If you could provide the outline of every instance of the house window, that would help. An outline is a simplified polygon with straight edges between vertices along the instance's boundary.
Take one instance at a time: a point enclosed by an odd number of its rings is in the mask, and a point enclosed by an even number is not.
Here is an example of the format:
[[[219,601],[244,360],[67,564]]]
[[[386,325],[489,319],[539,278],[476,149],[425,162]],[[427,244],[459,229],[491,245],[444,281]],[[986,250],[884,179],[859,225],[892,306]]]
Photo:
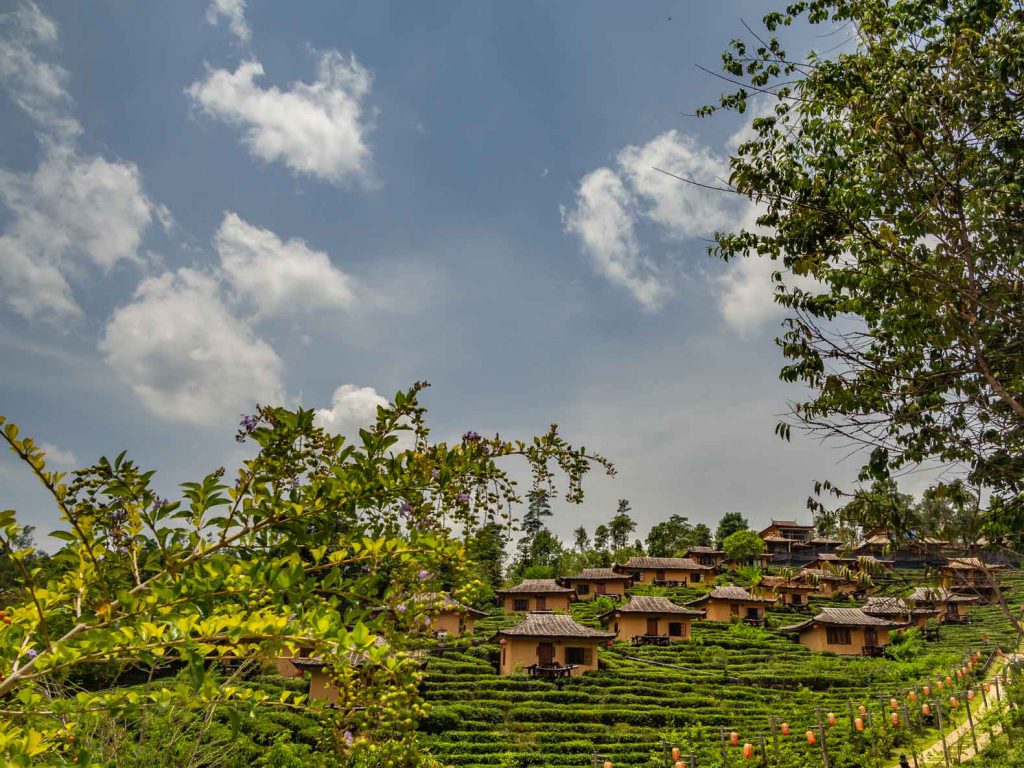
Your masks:
[[[589,595],[589,585],[585,584],[578,584],[576,588],[577,595]]]
[[[849,628],[841,627],[826,627],[826,634],[827,644],[832,645],[852,645],[851,631]]]
[[[526,612],[529,608],[529,600],[525,598],[515,598],[513,601],[513,610],[519,612]]]
[[[592,656],[592,649],[581,647],[567,647],[565,652],[566,654],[566,664],[585,665],[591,664]]]
[[[683,626],[681,622],[669,622],[668,627],[668,632],[669,636],[674,637],[683,637],[682,625]]]
[[[794,605],[801,605],[803,602],[803,595],[794,592],[791,596],[791,603]]]
[[[756,607],[747,607],[746,612],[747,618],[752,619],[761,619],[761,610]]]
[[[701,574],[695,572],[690,574],[690,583],[699,583],[701,580]]]

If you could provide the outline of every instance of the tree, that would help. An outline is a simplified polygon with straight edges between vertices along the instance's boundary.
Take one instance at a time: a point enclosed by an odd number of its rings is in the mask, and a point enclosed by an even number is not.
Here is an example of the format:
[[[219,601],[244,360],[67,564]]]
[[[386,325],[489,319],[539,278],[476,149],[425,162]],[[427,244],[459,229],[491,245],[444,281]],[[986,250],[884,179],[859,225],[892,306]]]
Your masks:
[[[493,521],[485,523],[466,537],[466,555],[468,560],[475,565],[482,579],[494,590],[500,588],[503,582],[503,571],[508,539],[505,526]]]
[[[765,549],[765,543],[755,531],[747,529],[734,532],[723,540],[722,547],[728,558],[734,562],[742,564],[748,564],[753,562],[755,558],[764,553]]]
[[[701,546],[710,547],[713,542],[712,532],[708,526],[702,522],[693,527],[692,537],[693,535],[693,546]]]
[[[1020,97],[1024,67],[1024,11],[1016,1],[877,2],[873,0],[810,0],[764,16],[765,35],[752,44],[736,39],[724,56],[724,71],[740,87],[700,113],[706,115],[720,108],[745,112],[754,93],[767,109],[752,121],[752,133],[731,158],[730,190],[758,202],[757,227],[718,234],[711,253],[727,260],[749,256],[775,260],[775,299],[787,312],[779,344],[787,361],[780,378],[808,386],[813,395],[792,407],[792,421],[805,431],[863,448],[862,482],[886,481],[894,472],[934,460],[963,467],[970,484],[991,497],[986,518],[997,534],[1024,526],[1024,264],[1021,158],[1024,154],[1024,101]],[[773,33],[801,19],[853,29],[851,50],[800,62],[788,58]],[[787,440],[792,426],[785,420],[775,430]],[[827,482],[818,490],[843,493]]]
[[[581,502],[583,477],[594,464],[611,469],[605,460],[566,444],[555,428],[528,443],[466,434],[458,444],[429,444],[419,393],[425,385],[417,385],[378,410],[377,421],[351,444],[315,426],[313,411],[265,407],[244,419],[237,438],[257,448],[230,482],[222,469],[182,486],[181,499],[163,500],[149,487],[152,475],[122,455],[68,475],[47,471],[44,451],[0,416],[0,436],[49,493],[64,523],[56,534],[67,543],[56,558],[63,570],[49,579],[13,546],[25,534],[14,511],[0,511],[0,547],[18,570],[20,600],[5,606],[0,634],[0,764],[72,763],[70,722],[87,731],[89,724],[150,708],[178,707],[211,719],[218,712],[235,724],[267,707],[313,708],[303,695],[290,691],[279,697],[216,672],[219,660],[258,662],[302,649],[326,661],[339,705],[325,721],[324,742],[355,761],[415,765],[415,724],[421,711],[419,662],[407,652],[429,631],[424,621],[431,604],[422,596],[442,588],[438,574],[448,573],[458,594],[470,597],[477,591],[461,540],[451,535],[497,519],[521,499],[515,482],[501,466],[511,459],[524,459],[536,486],[550,488],[558,466],[567,474],[566,501]],[[182,665],[190,684],[155,676],[142,695],[133,688],[83,689],[61,696],[61,680],[81,669],[128,660],[151,673],[171,662]],[[414,449],[396,451],[400,434],[412,431]]]
[[[722,547],[726,538],[736,532],[748,529],[749,525],[745,517],[740,512],[730,512],[723,515],[718,524],[716,535],[716,539],[719,547]]]
[[[590,540],[586,528],[581,526],[574,530],[574,549],[580,553],[584,553],[590,549]]]
[[[615,549],[621,549],[627,546],[630,536],[636,529],[636,523],[629,514],[631,508],[627,499],[619,499],[617,513],[608,525],[609,536],[612,544]]]
[[[685,517],[674,513],[668,520],[655,524],[650,530],[646,538],[648,555],[658,557],[666,557],[679,556],[695,543],[694,529]]]
[[[595,529],[594,534],[594,548],[599,551],[606,551],[610,541],[610,533],[608,527],[600,523]]]

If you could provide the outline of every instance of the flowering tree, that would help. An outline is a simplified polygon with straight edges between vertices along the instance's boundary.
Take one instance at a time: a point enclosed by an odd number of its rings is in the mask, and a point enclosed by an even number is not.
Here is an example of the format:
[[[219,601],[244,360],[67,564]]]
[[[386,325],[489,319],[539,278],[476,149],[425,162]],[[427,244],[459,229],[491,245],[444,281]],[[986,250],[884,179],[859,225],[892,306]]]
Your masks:
[[[75,741],[76,724],[85,717],[175,705],[223,710],[232,721],[261,707],[312,708],[305,697],[287,692],[275,698],[215,671],[245,660],[263,662],[301,649],[324,660],[339,694],[338,706],[324,716],[331,744],[341,753],[407,766],[420,760],[408,746],[423,706],[416,690],[420,672],[406,651],[424,635],[431,603],[421,596],[448,588],[471,594],[478,585],[469,575],[464,550],[454,531],[469,535],[482,521],[508,516],[520,494],[502,464],[515,457],[528,462],[534,487],[555,493],[555,471],[565,473],[567,501],[581,501],[583,477],[595,463],[611,473],[608,461],[565,443],[556,428],[528,443],[468,433],[457,444],[429,443],[418,384],[378,411],[376,424],[352,443],[314,426],[312,411],[265,407],[243,421],[237,438],[258,448],[230,482],[221,469],[182,487],[181,500],[161,500],[151,488],[151,475],[122,455],[68,475],[48,471],[40,447],[0,417],[2,437],[53,497],[64,525],[54,535],[66,542],[49,572],[31,564],[31,550],[13,546],[23,530],[14,511],[0,512],[0,546],[18,569],[20,589],[0,616],[0,757],[5,764],[87,763],[91,756]],[[59,684],[84,667],[116,663],[148,668],[154,680],[143,689],[116,687],[101,691],[69,690]],[[160,673],[167,669],[188,669],[188,686]],[[397,450],[403,434],[412,438],[411,450]]]

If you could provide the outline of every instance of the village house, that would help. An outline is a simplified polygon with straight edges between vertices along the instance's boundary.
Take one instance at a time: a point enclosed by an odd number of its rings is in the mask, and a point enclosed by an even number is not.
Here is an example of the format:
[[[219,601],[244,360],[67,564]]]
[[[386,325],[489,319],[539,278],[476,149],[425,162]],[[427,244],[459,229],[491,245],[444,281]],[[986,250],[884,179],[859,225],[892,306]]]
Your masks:
[[[629,577],[610,568],[584,568],[577,574],[563,577],[558,579],[558,583],[572,590],[578,600],[592,600],[602,596],[622,598],[630,582]]]
[[[699,564],[720,570],[727,558],[726,553],[722,550],[718,550],[712,547],[704,546],[696,546],[688,549],[683,556],[692,560]]]
[[[778,606],[805,609],[808,605],[810,596],[817,594],[817,587],[797,577],[789,579],[783,576],[763,576],[754,589],[756,595],[777,599]]]
[[[758,533],[766,545],[766,553],[772,556],[772,562],[783,565],[802,564],[813,558],[814,550],[809,541],[815,536],[815,525],[802,525],[793,521],[782,521],[772,520],[770,525]]]
[[[498,631],[492,639],[500,643],[499,675],[523,673],[539,677],[558,677],[575,676],[598,669],[598,647],[615,639],[614,633],[595,630],[577,623],[569,615],[540,612],[527,615],[519,625]]]
[[[628,602],[609,611],[599,617],[603,626],[616,634],[619,640],[628,641],[638,644],[667,644],[671,642],[688,640],[691,636],[691,620],[704,618],[705,611],[690,609],[677,605],[665,597],[633,596]]]
[[[901,598],[897,597],[869,597],[861,610],[867,615],[897,623],[911,625],[921,628],[926,626],[929,620],[937,620],[939,613],[939,609],[913,606]]]
[[[729,622],[737,619],[756,626],[763,625],[766,607],[775,603],[775,599],[753,595],[744,588],[735,586],[716,586],[710,593],[687,603],[687,605],[700,606],[706,609],[706,619],[710,621]]]
[[[939,566],[945,561],[949,548],[949,542],[913,533],[902,536],[898,536],[886,528],[874,528],[865,533],[861,544],[852,551],[853,556],[872,556],[882,560],[891,561],[895,568],[915,569],[927,566]]]
[[[713,567],[700,564],[689,558],[632,557],[625,564],[613,566],[616,572],[629,576],[632,582],[661,586],[681,586],[701,584],[715,572]]]
[[[978,597],[958,594],[944,588],[928,587],[918,587],[906,599],[916,608],[937,610],[936,619],[945,624],[958,624],[970,622],[966,606],[980,601]]]
[[[559,584],[553,579],[527,579],[515,586],[504,590],[498,590],[496,593],[506,613],[522,613],[534,611],[557,610],[568,610],[572,590]]]
[[[859,609],[828,607],[812,618],[798,624],[781,628],[785,631],[797,633],[799,642],[812,651],[826,651],[842,655],[869,656],[881,656],[889,642],[889,631],[903,626],[898,623],[868,615]]]
[[[437,637],[459,637],[473,632],[476,618],[485,617],[485,613],[461,603],[446,593],[428,593],[423,595],[418,599],[437,605],[428,612],[430,627]]]
[[[818,594],[824,597],[848,597],[860,595],[866,592],[867,587],[861,584],[854,578],[843,575],[832,570],[804,569],[799,572],[798,577],[802,582],[814,587]]]
[[[816,558],[803,567],[808,570],[813,570],[837,572],[844,568],[853,570],[856,561],[852,558],[845,558],[833,553],[819,553]]]
[[[1005,567],[1000,564],[986,564],[977,558],[953,558],[946,561],[940,569],[943,587],[961,595],[975,596],[984,602],[991,602],[994,598],[998,588],[996,572]]]

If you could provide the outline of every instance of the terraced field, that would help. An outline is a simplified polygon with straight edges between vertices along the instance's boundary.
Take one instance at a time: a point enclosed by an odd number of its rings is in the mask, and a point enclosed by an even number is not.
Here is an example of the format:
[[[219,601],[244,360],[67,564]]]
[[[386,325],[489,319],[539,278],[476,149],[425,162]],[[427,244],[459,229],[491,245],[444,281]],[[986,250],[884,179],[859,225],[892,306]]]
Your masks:
[[[888,698],[960,665],[966,654],[986,647],[982,636],[1011,648],[1016,637],[997,607],[975,607],[971,625],[943,627],[940,640],[907,649],[903,660],[848,658],[811,653],[777,630],[706,622],[694,624],[692,641],[667,647],[634,648],[622,643],[601,652],[602,670],[577,678],[549,681],[495,674],[498,646],[479,642],[499,626],[517,622],[513,617],[492,617],[478,623],[476,644],[464,642],[443,657],[431,659],[424,691],[433,711],[422,727],[426,744],[444,763],[467,768],[505,766],[588,766],[596,752],[622,767],[664,765],[662,740],[698,754],[701,765],[721,765],[719,729],[739,731],[742,740],[757,744],[757,736],[769,733],[769,716],[791,723],[794,735],[817,723],[818,711],[836,713],[839,723],[828,730],[828,745],[833,768],[863,765],[872,743],[881,751],[908,738],[906,731],[879,727],[870,740],[850,731],[849,707],[868,706],[877,722],[888,721]],[[809,747],[801,734],[781,741],[781,763],[786,766],[821,765],[819,749]],[[594,626],[597,612],[591,603],[573,607],[577,620]],[[769,612],[769,628],[795,622],[798,613]],[[1024,597],[1024,581],[1015,573],[1010,597],[1015,603]],[[738,747],[729,749],[730,763],[743,764]]]

